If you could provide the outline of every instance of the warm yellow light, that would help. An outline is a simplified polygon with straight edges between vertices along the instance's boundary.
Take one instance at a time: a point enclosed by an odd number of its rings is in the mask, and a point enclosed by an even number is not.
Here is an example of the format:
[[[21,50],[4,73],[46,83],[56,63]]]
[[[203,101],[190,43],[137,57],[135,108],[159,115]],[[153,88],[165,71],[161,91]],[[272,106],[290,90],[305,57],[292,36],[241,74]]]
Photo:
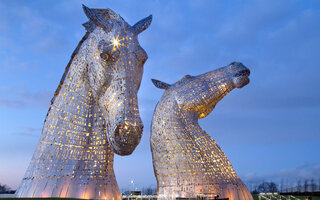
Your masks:
[[[118,48],[120,45],[120,40],[118,39],[118,35],[115,39],[115,36],[114,38],[109,41],[111,41],[114,48]]]
[[[120,42],[119,44],[119,40],[115,39],[113,41],[113,45],[115,46],[119,46]]]

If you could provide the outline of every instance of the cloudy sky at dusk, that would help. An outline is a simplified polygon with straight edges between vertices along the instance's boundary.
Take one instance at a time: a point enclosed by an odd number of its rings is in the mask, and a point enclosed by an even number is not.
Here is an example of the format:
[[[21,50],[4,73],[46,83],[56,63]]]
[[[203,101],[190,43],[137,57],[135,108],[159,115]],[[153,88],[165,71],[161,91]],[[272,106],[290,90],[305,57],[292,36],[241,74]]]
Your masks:
[[[149,58],[144,67],[144,73],[138,97],[141,117],[145,127],[141,142],[134,153],[128,157],[115,156],[115,171],[120,188],[128,188],[131,180],[135,180],[137,188],[156,184],[154,177],[149,143],[151,119],[154,108],[163,91],[154,87],[150,79],[155,78],[172,84],[187,74],[197,75],[228,64],[233,61],[240,61],[251,70],[251,83],[242,89],[235,89],[220,102],[209,116],[199,121],[201,125],[218,143],[228,157],[239,176],[246,182],[261,180],[320,178],[320,99],[319,80],[320,68],[319,64],[320,50],[320,1],[315,0],[301,1],[292,0],[256,1],[141,1],[96,1],[60,0],[34,1],[0,0],[0,176],[0,183],[9,185],[13,189],[17,188],[30,161],[39,139],[43,123],[53,95],[73,51],[85,32],[81,24],[88,21],[81,7],[82,3],[91,8],[109,8],[120,14],[131,25],[153,13],[153,22],[149,28],[139,35],[140,44],[147,51]]]

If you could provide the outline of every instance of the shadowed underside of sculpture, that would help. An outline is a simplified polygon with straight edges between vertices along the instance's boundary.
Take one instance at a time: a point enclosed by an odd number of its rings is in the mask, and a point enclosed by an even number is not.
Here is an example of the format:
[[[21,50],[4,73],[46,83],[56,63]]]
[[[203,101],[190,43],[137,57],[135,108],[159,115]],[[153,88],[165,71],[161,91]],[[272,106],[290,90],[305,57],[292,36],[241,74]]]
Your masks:
[[[166,89],[163,95],[157,105],[153,116],[151,128],[151,146],[154,170],[158,187],[158,195],[159,199],[174,199],[177,197],[187,197],[187,198],[205,195],[209,196],[218,195],[222,198],[228,198],[231,200],[254,200],[246,187],[242,182],[237,175],[228,159],[216,142],[198,125],[198,119],[205,117],[211,112],[219,101],[234,88],[241,88],[250,82],[248,78],[250,71],[240,63],[233,62],[229,65],[201,75],[195,76],[185,76],[179,81],[172,85],[155,80],[152,82],[159,88]]]
[[[16,197],[59,197],[120,199],[120,194],[113,169],[114,152],[120,155],[129,155],[139,143],[142,133],[143,126],[139,115],[137,95],[142,76],[144,63],[147,58],[147,54],[140,46],[137,38],[139,33],[146,29],[151,24],[151,15],[130,27],[120,16],[109,9],[90,9],[84,6],[84,11],[90,21],[84,24],[87,32],[74,52],[53,98],[45,120],[40,141],[33,156],[22,182],[16,193]]]

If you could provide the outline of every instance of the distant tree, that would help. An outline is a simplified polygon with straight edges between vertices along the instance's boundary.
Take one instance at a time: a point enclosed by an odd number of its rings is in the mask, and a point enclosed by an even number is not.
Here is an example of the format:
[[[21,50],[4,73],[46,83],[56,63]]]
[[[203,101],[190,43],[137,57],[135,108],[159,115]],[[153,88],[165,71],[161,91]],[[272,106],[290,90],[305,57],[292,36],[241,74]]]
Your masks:
[[[288,189],[289,185],[288,187],[289,183],[288,185],[288,179],[286,179],[286,186],[285,184],[286,188],[285,186],[286,190],[285,189],[286,193],[288,193]]]
[[[268,183],[263,181],[262,183],[258,185],[257,190],[257,191],[261,193],[265,193],[269,191],[267,191],[268,189]]]
[[[257,189],[259,182],[256,180],[250,180],[252,181],[248,181],[246,184],[250,192],[256,194],[257,192],[258,194]]]
[[[254,181],[252,184],[252,187],[251,192],[254,194],[258,194],[259,193],[258,190],[258,181]]]
[[[308,192],[308,181],[309,180],[305,179],[304,184],[304,192]]]
[[[290,190],[289,192],[294,192],[294,185],[291,181],[288,186]]]
[[[5,185],[0,184],[0,193],[9,193],[11,191],[9,187]]]
[[[315,192],[316,190],[316,185],[314,179],[311,179],[310,184],[311,188],[311,192]]]
[[[251,193],[254,194],[258,194],[259,193],[257,184],[254,189],[253,189]]]
[[[271,181],[272,182],[263,182],[258,186],[257,191],[261,193],[265,193],[270,192],[275,193],[273,192],[278,192],[278,189],[276,183],[275,183]]]
[[[297,192],[299,192],[300,194],[301,190],[301,180],[298,180],[297,185]]]
[[[270,182],[269,185],[269,192],[276,193],[274,192],[278,192],[278,188],[276,183],[272,182]]]
[[[281,179],[280,184],[280,192],[283,192],[284,188],[284,181],[285,180]]]

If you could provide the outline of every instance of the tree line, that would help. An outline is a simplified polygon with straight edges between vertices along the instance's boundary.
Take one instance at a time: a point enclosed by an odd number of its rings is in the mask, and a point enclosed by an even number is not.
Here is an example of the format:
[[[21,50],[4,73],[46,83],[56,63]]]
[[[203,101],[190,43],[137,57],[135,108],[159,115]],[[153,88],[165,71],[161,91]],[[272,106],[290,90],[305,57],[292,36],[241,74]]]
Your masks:
[[[249,182],[246,184],[251,193],[273,193],[277,192],[282,193],[291,193],[320,192],[320,178],[316,179],[307,179],[294,181],[290,181],[286,179],[282,179],[277,183],[273,181],[257,181],[253,182],[253,181]],[[142,188],[141,193],[145,195],[156,195],[157,190],[154,187],[151,186]],[[9,189],[11,188],[6,185],[2,184],[0,184],[0,193],[13,193],[16,191]],[[130,190],[126,190],[122,193],[128,195],[130,194]]]
[[[15,191],[10,189],[10,187],[7,187],[9,186],[2,184],[4,185],[0,184],[0,194],[6,194],[4,193],[9,194],[7,193],[11,194],[15,193]]]
[[[263,181],[257,182],[259,181],[252,182],[252,181],[247,183],[247,186],[251,193],[269,193],[269,192],[273,193],[277,192],[284,193],[297,193],[312,192],[310,193],[316,192],[320,192],[320,178],[317,179],[306,179],[302,180],[290,181],[286,179],[282,179],[277,183],[273,181]]]

